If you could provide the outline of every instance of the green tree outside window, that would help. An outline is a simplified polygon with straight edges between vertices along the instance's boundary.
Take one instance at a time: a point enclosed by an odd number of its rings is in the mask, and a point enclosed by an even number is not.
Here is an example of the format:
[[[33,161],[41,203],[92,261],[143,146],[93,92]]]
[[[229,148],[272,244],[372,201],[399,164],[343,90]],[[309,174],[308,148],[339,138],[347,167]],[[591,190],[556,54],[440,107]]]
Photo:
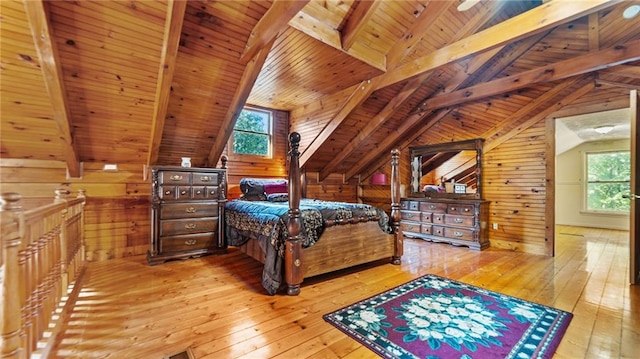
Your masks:
[[[234,154],[242,154],[264,156],[270,156],[271,130],[271,116],[270,112],[244,108],[241,112],[234,127],[233,136],[233,144],[232,148]]]
[[[611,152],[587,153],[587,210],[592,211],[629,212],[630,208],[629,200],[622,196],[630,193],[630,152],[626,151]]]

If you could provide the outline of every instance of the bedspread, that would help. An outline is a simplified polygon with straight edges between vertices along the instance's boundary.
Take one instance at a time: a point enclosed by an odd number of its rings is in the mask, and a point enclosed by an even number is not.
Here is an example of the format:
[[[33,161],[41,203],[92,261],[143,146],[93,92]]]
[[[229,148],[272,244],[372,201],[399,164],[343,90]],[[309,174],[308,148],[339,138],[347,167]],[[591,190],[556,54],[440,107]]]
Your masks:
[[[266,256],[262,279],[263,286],[269,294],[275,294],[282,284],[285,241],[288,237],[287,225],[288,217],[288,202],[254,201],[235,200],[225,203],[225,232],[227,243],[232,246],[239,246],[245,243],[251,238],[258,239],[260,245]],[[313,199],[302,199],[300,203],[301,222],[302,226],[300,235],[303,248],[310,247],[319,240],[324,229],[329,226],[356,223],[370,221],[377,221],[382,231],[391,234],[393,230],[390,225],[388,215],[381,209],[365,204],[326,201]]]

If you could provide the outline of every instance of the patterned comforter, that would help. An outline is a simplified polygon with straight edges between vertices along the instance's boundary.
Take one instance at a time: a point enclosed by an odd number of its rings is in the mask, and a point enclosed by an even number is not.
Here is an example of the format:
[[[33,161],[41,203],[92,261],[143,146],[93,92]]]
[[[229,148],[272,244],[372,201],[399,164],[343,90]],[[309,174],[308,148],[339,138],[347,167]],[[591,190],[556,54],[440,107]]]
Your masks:
[[[285,242],[288,237],[287,224],[289,207],[287,202],[233,200],[225,204],[225,232],[227,243],[232,246],[240,246],[251,238],[258,239],[261,247],[266,254],[266,258],[262,278],[262,284],[269,294],[275,294],[283,283],[283,270]],[[302,229],[300,234],[303,248],[310,247],[320,240],[321,234],[327,226],[356,223],[370,221],[377,221],[382,231],[386,233],[393,233],[388,216],[384,211],[371,205],[308,199],[302,199],[300,205]]]

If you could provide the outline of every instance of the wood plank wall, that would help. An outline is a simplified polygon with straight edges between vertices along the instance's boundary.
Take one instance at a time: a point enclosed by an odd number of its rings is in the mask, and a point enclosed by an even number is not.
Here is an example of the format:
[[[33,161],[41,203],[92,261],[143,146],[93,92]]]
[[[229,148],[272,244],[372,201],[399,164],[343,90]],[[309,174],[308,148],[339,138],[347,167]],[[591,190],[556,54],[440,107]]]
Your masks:
[[[82,178],[68,178],[64,164],[56,161],[47,161],[3,159],[0,162],[0,192],[19,192],[27,203],[40,199],[53,199],[55,189],[66,188],[75,196],[79,189],[85,189],[87,198],[85,209],[85,240],[87,260],[103,260],[147,253],[149,246],[150,224],[149,206],[150,182],[144,179],[144,165],[120,164],[117,172],[102,171],[103,164],[97,163],[83,163]]]

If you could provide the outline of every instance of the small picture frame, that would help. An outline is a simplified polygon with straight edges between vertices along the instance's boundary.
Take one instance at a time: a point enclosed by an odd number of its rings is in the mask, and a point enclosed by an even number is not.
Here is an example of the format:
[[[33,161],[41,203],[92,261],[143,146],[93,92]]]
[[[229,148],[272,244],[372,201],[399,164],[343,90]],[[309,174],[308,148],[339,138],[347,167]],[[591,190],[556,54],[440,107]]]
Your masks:
[[[453,188],[453,193],[460,194],[465,194],[466,192],[466,184],[458,183],[454,183]]]

